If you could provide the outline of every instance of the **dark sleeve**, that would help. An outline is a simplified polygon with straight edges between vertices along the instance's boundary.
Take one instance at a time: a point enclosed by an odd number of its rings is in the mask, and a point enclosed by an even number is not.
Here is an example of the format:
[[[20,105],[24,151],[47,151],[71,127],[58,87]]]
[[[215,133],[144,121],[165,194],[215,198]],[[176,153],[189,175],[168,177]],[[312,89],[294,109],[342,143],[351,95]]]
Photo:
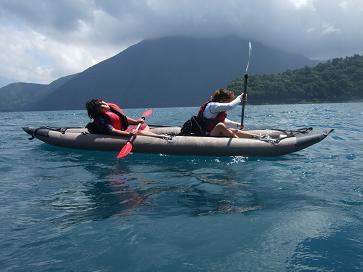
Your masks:
[[[109,134],[111,133],[113,128],[114,128],[110,123],[108,119],[100,117],[100,118],[97,119],[97,126],[100,132],[104,134]]]

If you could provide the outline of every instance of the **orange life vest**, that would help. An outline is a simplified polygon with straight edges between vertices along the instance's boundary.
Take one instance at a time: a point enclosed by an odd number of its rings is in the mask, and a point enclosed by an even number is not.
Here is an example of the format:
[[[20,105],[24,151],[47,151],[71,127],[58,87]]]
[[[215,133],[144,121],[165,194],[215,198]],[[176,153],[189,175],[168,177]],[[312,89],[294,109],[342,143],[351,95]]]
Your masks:
[[[107,103],[110,107],[110,111],[105,112],[104,115],[107,116],[111,124],[115,129],[120,130],[126,130],[128,126],[127,118],[124,114],[121,108],[115,104],[111,103]]]

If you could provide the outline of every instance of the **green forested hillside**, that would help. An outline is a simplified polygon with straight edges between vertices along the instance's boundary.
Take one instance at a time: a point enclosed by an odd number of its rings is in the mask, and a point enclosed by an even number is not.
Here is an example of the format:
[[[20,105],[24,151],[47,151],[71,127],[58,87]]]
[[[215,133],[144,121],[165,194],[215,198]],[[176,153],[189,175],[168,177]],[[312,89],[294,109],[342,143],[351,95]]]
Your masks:
[[[343,102],[363,100],[363,56],[357,55],[350,57],[333,59],[324,63],[320,63],[314,67],[306,67],[301,69],[291,70],[281,73],[265,75],[250,75],[248,83],[249,102],[254,104],[265,103],[293,103],[316,102]],[[228,88],[233,90],[239,94],[243,88],[243,78],[239,78],[231,83]]]

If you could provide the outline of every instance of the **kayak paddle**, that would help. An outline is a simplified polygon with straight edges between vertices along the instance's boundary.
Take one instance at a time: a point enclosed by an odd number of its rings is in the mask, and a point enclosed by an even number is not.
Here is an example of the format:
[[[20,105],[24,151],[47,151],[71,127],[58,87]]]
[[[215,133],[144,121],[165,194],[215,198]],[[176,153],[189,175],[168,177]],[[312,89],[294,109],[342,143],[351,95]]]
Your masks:
[[[249,42],[249,55],[247,64],[244,77],[244,91],[243,91],[246,96],[247,94],[247,87],[248,75],[248,71],[250,60],[252,48],[250,40]],[[241,125],[242,127],[244,123],[244,114],[246,101],[243,101],[242,104]]]
[[[136,137],[136,134],[132,136],[122,148],[118,154],[117,157],[118,159],[126,157],[132,150],[133,146],[132,144]],[[145,120],[145,118],[151,115],[152,113],[152,109],[149,109],[145,111],[141,118]],[[138,131],[142,123],[139,123],[136,128],[136,131]]]

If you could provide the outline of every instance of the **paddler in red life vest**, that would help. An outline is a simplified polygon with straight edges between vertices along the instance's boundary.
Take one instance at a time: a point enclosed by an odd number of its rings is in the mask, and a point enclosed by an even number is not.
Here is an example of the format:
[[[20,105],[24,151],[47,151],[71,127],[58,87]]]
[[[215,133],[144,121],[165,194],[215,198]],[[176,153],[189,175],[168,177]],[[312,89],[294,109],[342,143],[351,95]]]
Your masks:
[[[257,135],[240,130],[244,128],[239,123],[227,119],[227,111],[233,109],[243,101],[242,99],[246,99],[246,96],[243,94],[236,97],[232,91],[225,89],[217,89],[212,96],[210,101],[206,102],[200,107],[198,115],[198,120],[202,120],[202,129],[206,136],[219,137],[242,138],[257,138]]]
[[[94,99],[87,101],[86,106],[89,117],[94,120],[86,126],[91,133],[97,133],[113,135],[126,136],[131,136],[137,134],[161,138],[168,138],[171,136],[165,135],[156,134],[148,130],[149,126],[145,124],[142,118],[136,120],[126,116],[123,112],[121,108],[115,104],[106,102],[100,99]],[[137,131],[136,128],[139,123],[143,123],[142,124]],[[130,127],[128,126],[133,125]]]

